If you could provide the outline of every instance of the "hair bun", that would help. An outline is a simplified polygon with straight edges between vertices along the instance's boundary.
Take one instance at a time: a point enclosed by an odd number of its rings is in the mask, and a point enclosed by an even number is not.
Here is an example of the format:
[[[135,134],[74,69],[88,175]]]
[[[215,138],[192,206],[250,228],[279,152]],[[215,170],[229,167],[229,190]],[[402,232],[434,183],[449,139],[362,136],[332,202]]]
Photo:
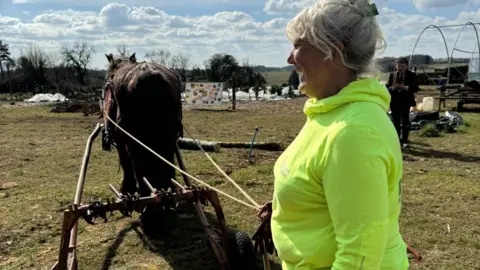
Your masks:
[[[377,7],[368,0],[317,0],[316,4],[303,10],[288,23],[286,31],[288,39],[292,42],[296,42],[300,39],[304,39],[321,51],[326,55],[324,61],[334,58],[334,53],[340,57],[343,64],[358,75],[370,73],[376,69],[373,59],[376,53],[386,47],[386,42],[381,29],[376,20],[373,19],[378,13]]]
[[[370,1],[368,0],[356,0],[354,4],[353,5],[357,12],[358,13],[363,17],[374,17],[378,15],[379,15],[379,13],[375,3],[370,3]]]

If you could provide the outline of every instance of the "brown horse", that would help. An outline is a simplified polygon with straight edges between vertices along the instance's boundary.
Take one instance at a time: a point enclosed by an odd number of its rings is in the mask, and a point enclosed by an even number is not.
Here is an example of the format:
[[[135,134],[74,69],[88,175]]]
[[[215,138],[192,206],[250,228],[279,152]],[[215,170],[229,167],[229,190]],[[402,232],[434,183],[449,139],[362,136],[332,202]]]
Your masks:
[[[181,79],[178,74],[158,64],[147,62],[137,62],[134,54],[129,57],[110,55],[106,55],[109,65],[107,76],[107,83],[105,87],[104,112],[121,127],[161,156],[173,163],[177,139],[182,133]],[[104,117],[105,123],[103,146],[103,150],[111,150],[110,145],[114,144],[117,150],[121,166],[123,170],[123,179],[120,191],[124,194],[134,194],[138,189],[141,196],[148,196],[150,192],[142,180],[144,176],[157,190],[173,187],[170,179],[175,178],[175,170],[118,129]]]

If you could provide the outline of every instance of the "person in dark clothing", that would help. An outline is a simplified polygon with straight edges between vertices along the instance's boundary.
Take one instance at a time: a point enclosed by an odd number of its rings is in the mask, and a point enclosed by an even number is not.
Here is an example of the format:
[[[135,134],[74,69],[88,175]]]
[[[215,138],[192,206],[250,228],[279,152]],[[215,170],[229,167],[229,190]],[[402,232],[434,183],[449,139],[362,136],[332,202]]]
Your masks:
[[[391,101],[390,106],[393,122],[403,147],[407,146],[410,127],[409,115],[410,113],[410,107],[416,106],[415,93],[419,91],[419,87],[416,74],[408,69],[408,60],[403,57],[396,60],[396,72],[391,73],[386,85],[391,95]]]

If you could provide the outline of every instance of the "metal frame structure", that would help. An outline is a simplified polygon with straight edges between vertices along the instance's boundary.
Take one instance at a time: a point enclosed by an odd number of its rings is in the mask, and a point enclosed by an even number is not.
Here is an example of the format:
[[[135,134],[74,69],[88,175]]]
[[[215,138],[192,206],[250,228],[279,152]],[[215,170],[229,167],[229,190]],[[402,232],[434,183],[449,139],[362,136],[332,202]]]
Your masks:
[[[155,190],[145,177],[144,182],[151,192],[149,196],[141,197],[137,194],[133,196],[122,194],[111,185],[108,186],[115,196],[105,201],[97,201],[87,204],[82,203],[82,196],[86,178],[86,172],[90,158],[93,142],[105,126],[98,123],[89,137],[84,153],[74,201],[63,211],[62,231],[57,261],[50,270],[78,270],[77,249],[78,220],[83,219],[88,223],[92,224],[95,219],[102,218],[107,221],[107,214],[118,210],[125,216],[130,216],[134,212],[143,213],[146,206],[160,206],[165,208],[174,209],[181,200],[193,205],[204,230],[207,244],[215,256],[221,270],[229,270],[242,269],[244,263],[248,264],[249,260],[253,260],[253,245],[249,243],[239,246],[237,233],[230,229],[227,224],[217,192],[209,188],[197,188],[186,175],[182,174],[185,183],[185,187],[172,179],[172,181],[177,187],[173,190]],[[213,227],[207,219],[202,206],[212,205],[217,218],[218,228]],[[179,167],[185,171],[185,167],[177,145],[175,153]],[[246,254],[244,248],[251,248],[252,253]]]
[[[477,46],[480,44],[477,44],[474,49],[470,57],[470,64],[474,56],[475,52],[479,47]],[[477,66],[476,68],[478,76],[479,78],[480,76],[480,67]],[[479,57],[479,61],[480,63],[480,59]],[[470,71],[469,69],[469,73],[470,75]],[[469,68],[470,70],[470,65]]]
[[[415,44],[412,50],[410,57],[409,62],[411,62],[413,56],[416,48],[421,37],[422,37],[426,30],[433,28],[437,29],[442,37],[445,47],[447,55],[448,60],[447,77],[447,84],[451,83],[450,82],[450,75],[451,67],[453,56],[453,51],[460,51],[466,53],[470,53],[474,54],[476,52],[470,52],[462,50],[456,48],[458,41],[464,29],[467,25],[471,25],[473,27],[476,34],[477,41],[476,48],[479,48],[479,60],[480,58],[480,39],[478,31],[476,25],[480,25],[480,23],[467,22],[463,24],[447,25],[440,26],[434,25],[429,25],[425,27],[419,35]],[[441,28],[450,28],[453,27],[462,27],[458,34],[454,44],[453,48],[450,52],[444,35]],[[480,69],[478,72],[480,76]]]

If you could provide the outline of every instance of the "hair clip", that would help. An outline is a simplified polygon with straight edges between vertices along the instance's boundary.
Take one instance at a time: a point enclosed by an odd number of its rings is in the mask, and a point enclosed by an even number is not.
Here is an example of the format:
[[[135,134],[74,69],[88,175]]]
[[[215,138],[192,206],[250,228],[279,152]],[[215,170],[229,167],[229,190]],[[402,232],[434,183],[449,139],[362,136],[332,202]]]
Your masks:
[[[373,17],[379,15],[379,13],[375,3],[373,3],[368,6],[366,16],[369,17]]]

